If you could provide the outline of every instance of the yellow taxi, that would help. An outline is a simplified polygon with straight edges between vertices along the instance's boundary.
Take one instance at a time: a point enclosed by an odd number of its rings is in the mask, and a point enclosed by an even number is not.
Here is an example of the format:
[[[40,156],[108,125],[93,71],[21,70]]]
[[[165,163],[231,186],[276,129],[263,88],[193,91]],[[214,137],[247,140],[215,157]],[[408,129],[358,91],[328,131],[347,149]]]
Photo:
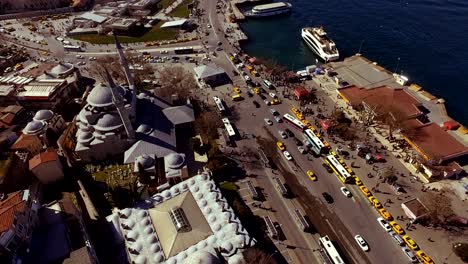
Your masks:
[[[296,115],[298,119],[302,120],[301,121],[305,120],[305,118],[303,114],[301,113],[297,113]]]
[[[280,151],[284,151],[286,148],[283,142],[279,141],[277,142],[277,146]]]
[[[311,125],[311,123],[307,120],[303,120],[302,122],[306,127],[307,125],[307,127]]]
[[[281,104],[281,100],[280,100],[276,98],[271,101],[271,105],[274,105]]]
[[[251,71],[252,75],[253,75],[257,77],[260,76],[258,72],[255,70],[253,70]]]
[[[254,88],[253,90],[255,94],[260,95],[261,91],[260,88]]]
[[[295,114],[297,115],[297,114],[301,112],[297,109],[298,108],[292,107],[291,111]]]
[[[390,221],[389,223],[392,228],[396,233],[400,235],[404,235],[405,233],[404,229],[397,223],[394,221]]]
[[[382,204],[378,201],[378,199],[373,196],[369,196],[371,197],[368,197],[368,199],[373,206],[378,209],[381,208],[382,208]]]
[[[241,92],[240,88],[238,87],[234,87],[233,90],[238,94],[242,93]]]
[[[392,215],[385,209],[383,209],[385,208],[379,209],[379,211],[380,215],[386,220],[389,221],[393,220],[393,219]]]
[[[418,250],[419,248],[419,247],[415,241],[410,237],[407,235],[405,235],[402,237],[405,242],[411,250]]]
[[[234,61],[235,57],[234,56],[230,56],[229,59],[232,61]]]
[[[307,173],[307,175],[312,181],[316,181],[317,179],[317,178],[313,171],[311,170],[307,170],[306,175]]]
[[[363,186],[359,186],[360,189],[362,193],[368,197],[372,195],[372,194],[368,189],[366,186],[362,185]]]
[[[231,97],[233,101],[242,101],[244,98],[238,94],[236,94]]]
[[[355,184],[358,186],[362,186],[363,184],[361,180],[356,176],[355,177]]]
[[[422,262],[420,263],[429,264],[434,264],[435,262],[424,252],[420,250],[416,252],[417,258]]]

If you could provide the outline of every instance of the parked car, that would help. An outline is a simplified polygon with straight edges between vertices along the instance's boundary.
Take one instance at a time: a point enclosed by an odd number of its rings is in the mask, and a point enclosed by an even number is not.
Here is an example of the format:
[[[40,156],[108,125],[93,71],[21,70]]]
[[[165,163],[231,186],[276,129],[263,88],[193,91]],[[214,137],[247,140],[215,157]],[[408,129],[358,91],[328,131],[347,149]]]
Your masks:
[[[392,229],[390,225],[381,217],[380,217],[378,218],[377,219],[377,220],[382,227],[385,231],[390,232]]]
[[[415,255],[407,246],[401,248],[405,256],[407,256],[408,259],[413,263],[417,263],[418,261]]]
[[[334,201],[332,196],[326,192],[323,192],[322,195],[326,202],[330,204],[334,202],[332,201]]]
[[[261,105],[256,101],[253,101],[253,103],[256,108],[260,108]]]
[[[347,197],[349,198],[352,197],[352,193],[345,187],[341,187],[340,189],[343,194]]]
[[[280,151],[284,151],[285,150],[285,146],[283,142],[279,141],[277,142],[277,146]]]
[[[362,237],[363,236],[357,235],[356,234],[355,239],[356,241],[363,251],[367,252],[368,250],[369,252],[369,247],[367,243]]]
[[[283,139],[286,139],[287,137],[287,135],[284,131],[280,130],[278,132]]]
[[[270,126],[274,124],[273,123],[270,119],[266,118],[264,120],[266,124]]]
[[[273,108],[270,108],[270,110],[271,114],[275,116],[279,115],[279,112]]]
[[[297,148],[300,153],[302,154],[306,154],[307,152],[307,151],[304,147],[300,146],[297,147]]]
[[[288,135],[290,137],[294,137],[295,135],[294,134],[290,129],[286,128],[285,131]]]
[[[317,179],[317,178],[313,171],[311,170],[307,170],[306,175],[307,173],[307,175],[312,181],[316,181]]]
[[[280,116],[276,116],[274,117],[277,123],[281,123],[282,122],[282,118]]]

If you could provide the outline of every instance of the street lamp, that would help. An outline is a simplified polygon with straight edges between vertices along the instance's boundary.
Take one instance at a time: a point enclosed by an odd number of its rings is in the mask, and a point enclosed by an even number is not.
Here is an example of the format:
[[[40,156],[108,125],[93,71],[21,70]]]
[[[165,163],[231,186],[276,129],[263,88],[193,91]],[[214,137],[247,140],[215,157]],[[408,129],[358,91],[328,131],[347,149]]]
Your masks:
[[[397,58],[397,63],[394,73],[398,73],[397,72],[399,65],[400,61],[400,57]]]
[[[363,39],[360,44],[359,51],[358,49],[358,54],[362,53],[361,52],[361,49],[363,44],[365,41],[365,39]]]

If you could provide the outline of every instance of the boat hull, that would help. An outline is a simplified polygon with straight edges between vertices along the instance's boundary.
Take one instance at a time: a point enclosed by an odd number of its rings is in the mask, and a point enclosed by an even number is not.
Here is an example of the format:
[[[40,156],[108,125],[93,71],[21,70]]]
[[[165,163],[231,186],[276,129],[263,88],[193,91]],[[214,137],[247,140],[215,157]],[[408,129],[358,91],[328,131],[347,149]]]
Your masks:
[[[283,9],[285,10],[280,10],[276,11],[261,13],[253,13],[252,11],[248,11],[244,13],[245,16],[249,18],[260,18],[265,17],[276,16],[290,13],[291,11],[291,9]]]
[[[339,53],[332,55],[325,54],[318,49],[308,41],[304,33],[302,31],[301,36],[303,40],[312,51],[321,59],[326,62],[335,61],[339,59]]]

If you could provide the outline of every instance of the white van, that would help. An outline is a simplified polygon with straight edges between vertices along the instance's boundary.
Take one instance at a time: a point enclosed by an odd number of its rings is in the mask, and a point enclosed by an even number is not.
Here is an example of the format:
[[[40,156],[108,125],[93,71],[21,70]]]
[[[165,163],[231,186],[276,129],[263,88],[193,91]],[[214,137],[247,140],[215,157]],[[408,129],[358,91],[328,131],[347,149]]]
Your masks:
[[[265,87],[269,89],[273,89],[274,88],[272,84],[272,83],[267,80],[263,80],[263,83]]]

